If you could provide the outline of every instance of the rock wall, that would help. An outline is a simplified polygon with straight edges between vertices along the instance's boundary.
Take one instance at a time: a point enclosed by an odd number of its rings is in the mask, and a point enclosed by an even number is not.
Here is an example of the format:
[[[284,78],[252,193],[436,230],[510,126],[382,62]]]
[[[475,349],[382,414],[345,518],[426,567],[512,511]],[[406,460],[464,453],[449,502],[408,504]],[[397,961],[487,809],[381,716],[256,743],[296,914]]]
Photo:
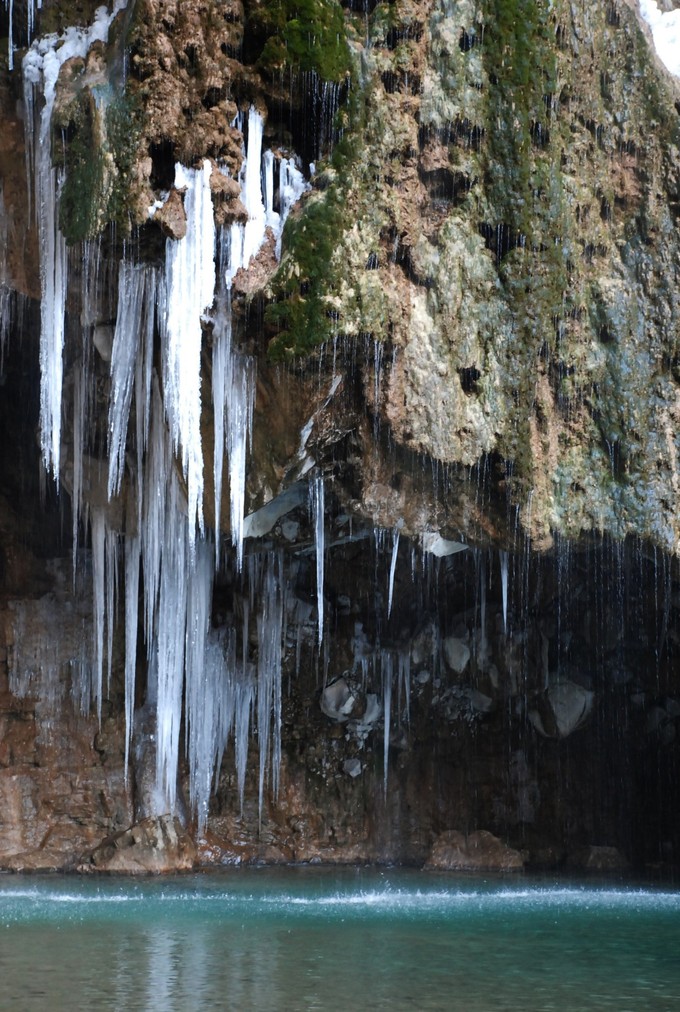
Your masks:
[[[677,371],[680,174],[680,87],[657,59],[635,3],[499,0],[296,5],[282,2],[136,0],[114,18],[107,39],[61,67],[51,127],[52,160],[62,171],[58,224],[69,246],[60,490],[41,476],[38,444],[41,275],[32,186],[25,169],[25,104],[19,65],[0,74],[0,337],[3,341],[1,512],[0,863],[7,867],[148,869],[253,860],[422,861],[462,833],[491,830],[534,866],[560,866],[598,847],[614,847],[636,866],[678,861],[680,826],[669,802],[680,778],[677,580]],[[212,166],[210,189],[220,241],[248,217],[239,176],[249,106],[265,117],[265,141],[278,165],[296,155],[310,186],[288,216],[279,256],[274,231],[230,289],[234,341],[256,363],[257,389],[246,485],[246,576],[228,552],[214,579],[210,627],[237,631],[245,666],[265,649],[252,600],[260,559],[275,559],[286,621],[280,671],[281,763],[253,736],[242,797],[231,742],[218,773],[205,831],[199,834],[190,800],[192,770],[180,763],[176,823],[158,802],[153,681],[148,646],[139,636],[131,760],[126,769],[123,600],[108,621],[111,661],[98,705],[88,678],[97,607],[89,516],[99,509],[120,542],[132,535],[139,448],[129,436],[121,493],[107,495],[112,342],[121,258],[156,267],[187,230],[187,194],[175,184],[175,163]],[[216,324],[203,325],[202,412],[206,526],[223,540],[231,535],[227,481],[216,518],[211,466],[216,423],[210,388]],[[324,639],[318,645],[318,539],[306,492],[310,475],[325,485]],[[38,35],[91,21],[96,5],[44,3],[35,28]],[[87,396],[88,428],[80,473],[77,431],[81,397]],[[155,329],[151,361],[160,375],[161,334]],[[275,203],[284,207],[281,173]]]

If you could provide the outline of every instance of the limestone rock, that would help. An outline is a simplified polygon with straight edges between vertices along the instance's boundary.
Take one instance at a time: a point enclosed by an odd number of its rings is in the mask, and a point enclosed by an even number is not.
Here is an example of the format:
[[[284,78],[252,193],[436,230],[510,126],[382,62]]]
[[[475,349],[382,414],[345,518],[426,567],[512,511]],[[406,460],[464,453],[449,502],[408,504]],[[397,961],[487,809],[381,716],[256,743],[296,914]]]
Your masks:
[[[487,831],[477,831],[467,835],[454,829],[440,834],[433,843],[430,855],[425,865],[425,869],[435,869],[457,871],[518,871],[524,868],[524,860],[520,852],[511,848],[497,837]]]
[[[194,841],[175,816],[166,815],[156,818],[148,818],[104,840],[78,868],[83,872],[93,871],[130,874],[157,874],[192,870],[197,862],[197,850]]]

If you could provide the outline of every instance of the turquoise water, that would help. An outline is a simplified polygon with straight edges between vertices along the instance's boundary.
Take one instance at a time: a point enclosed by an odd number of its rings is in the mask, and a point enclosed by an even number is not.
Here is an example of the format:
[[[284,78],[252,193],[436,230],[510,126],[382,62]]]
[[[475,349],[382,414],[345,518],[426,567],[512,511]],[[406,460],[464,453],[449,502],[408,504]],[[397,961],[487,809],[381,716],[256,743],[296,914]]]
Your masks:
[[[490,880],[391,870],[290,868],[245,870],[158,880],[0,877],[0,1007],[15,1010],[108,1009],[201,1010],[212,1009],[299,1010],[429,1009],[478,1010],[680,1010],[680,893],[666,890],[543,884],[522,878]]]

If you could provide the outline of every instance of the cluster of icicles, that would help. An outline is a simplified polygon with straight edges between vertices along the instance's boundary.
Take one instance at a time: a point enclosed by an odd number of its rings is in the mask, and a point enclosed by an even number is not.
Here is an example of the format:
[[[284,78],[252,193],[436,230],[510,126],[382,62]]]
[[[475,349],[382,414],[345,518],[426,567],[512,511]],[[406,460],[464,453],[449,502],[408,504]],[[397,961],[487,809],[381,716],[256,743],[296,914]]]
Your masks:
[[[133,727],[139,621],[147,652],[148,677],[147,700],[156,710],[156,774],[159,811],[175,810],[181,719],[184,711],[192,806],[203,829],[212,782],[231,734],[234,738],[239,791],[243,795],[251,718],[256,722],[260,760],[260,810],[267,775],[276,794],[280,754],[281,670],[285,590],[280,556],[274,553],[246,559],[244,582],[250,592],[243,605],[243,650],[238,657],[235,630],[211,628],[213,583],[220,552],[220,537],[205,529],[203,504],[203,451],[201,439],[201,320],[209,318],[213,325],[212,369],[215,445],[213,464],[216,526],[219,530],[225,452],[229,478],[231,529],[238,571],[243,569],[245,476],[255,388],[253,361],[232,346],[231,285],[237,270],[246,268],[272,229],[279,253],[284,219],[307,185],[292,159],[280,159],[279,212],[273,210],[275,155],[262,151],[263,120],[254,107],[248,111],[247,146],[239,179],[248,222],[215,232],[209,162],[194,170],[176,165],[175,187],[185,191],[186,238],[167,241],[163,268],[123,261],[119,264],[117,312],[111,352],[111,386],[108,423],[108,498],[115,502],[126,480],[124,535],[108,507],[89,504],[84,491],[84,460],[92,394],[91,351],[85,350],[74,380],[73,469],[72,476],[74,575],[80,526],[90,526],[92,547],[93,643],[90,659],[72,665],[73,693],[83,709],[101,710],[105,679],[110,678],[118,597],[123,594],[125,623],[126,769]],[[124,5],[118,1],[110,14],[101,8],[92,27],[34,42],[23,62],[29,179],[34,178],[41,258],[40,428],[43,463],[58,484],[62,467],[62,394],[65,308],[68,266],[67,247],[58,226],[59,171],[50,163],[50,125],[59,68],[67,58],[84,55],[96,39],[106,40],[111,20]],[[257,614],[257,665],[247,659],[249,614]],[[153,358],[154,332],[161,335],[162,377],[155,374]],[[323,539],[323,489],[313,511],[316,529]],[[96,311],[83,307],[82,320],[96,319]],[[38,92],[44,98],[37,121],[34,111]],[[89,278],[89,288],[96,293],[96,279]],[[17,671],[14,688],[22,689]]]

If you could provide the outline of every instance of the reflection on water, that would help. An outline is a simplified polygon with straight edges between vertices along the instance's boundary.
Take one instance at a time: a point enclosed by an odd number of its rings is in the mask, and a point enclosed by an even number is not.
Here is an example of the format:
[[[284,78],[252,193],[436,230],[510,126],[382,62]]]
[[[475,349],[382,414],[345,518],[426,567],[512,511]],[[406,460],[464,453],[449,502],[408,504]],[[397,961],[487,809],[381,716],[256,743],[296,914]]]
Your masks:
[[[608,1010],[680,1009],[680,894],[673,891],[527,885],[527,879],[485,881],[398,871],[304,869],[245,871],[148,881],[0,877],[0,1009],[234,1009],[281,1010],[314,1009]]]

